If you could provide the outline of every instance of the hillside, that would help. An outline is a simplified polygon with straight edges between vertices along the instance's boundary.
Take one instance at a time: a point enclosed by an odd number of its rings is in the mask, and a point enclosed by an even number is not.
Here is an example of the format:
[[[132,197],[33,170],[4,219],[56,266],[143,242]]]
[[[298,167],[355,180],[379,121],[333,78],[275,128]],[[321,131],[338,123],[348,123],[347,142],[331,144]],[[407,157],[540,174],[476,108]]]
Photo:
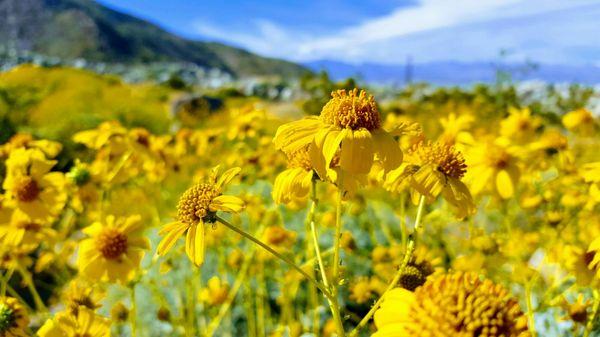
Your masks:
[[[35,52],[46,55],[69,59],[83,58],[91,61],[128,64],[159,61],[188,62],[210,68],[217,68],[237,76],[277,75],[286,76],[297,76],[309,71],[303,67],[290,62],[259,56],[243,50],[212,42],[191,41],[174,35],[151,23],[111,9],[90,0],[0,0],[0,18],[5,18],[0,21],[0,46]]]

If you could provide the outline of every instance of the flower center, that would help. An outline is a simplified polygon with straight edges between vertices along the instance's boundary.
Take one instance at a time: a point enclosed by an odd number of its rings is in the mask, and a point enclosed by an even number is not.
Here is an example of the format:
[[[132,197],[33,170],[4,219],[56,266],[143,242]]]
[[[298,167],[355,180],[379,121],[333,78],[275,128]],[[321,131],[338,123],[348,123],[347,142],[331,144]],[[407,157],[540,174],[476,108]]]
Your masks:
[[[8,331],[8,329],[14,326],[15,320],[14,310],[4,303],[0,303],[0,333],[4,333],[4,332]]]
[[[309,153],[308,151],[308,147],[305,147],[292,153],[288,155],[288,164],[290,168],[301,168],[307,171],[312,171],[312,166]]]
[[[359,91],[355,89],[351,91],[341,90],[332,92],[332,99],[322,108],[321,117],[325,123],[337,126],[343,128],[348,128],[354,130],[365,128],[370,131],[380,128],[381,121],[379,112],[373,96],[368,94],[363,90]]]
[[[127,236],[122,233],[118,230],[113,228],[106,229],[99,235],[97,240],[98,248],[102,254],[105,258],[110,260],[119,258],[123,254],[127,252],[128,243]]]
[[[446,176],[458,179],[462,178],[466,172],[467,166],[461,153],[455,150],[454,147],[445,143],[438,143],[432,144],[431,142],[423,143],[416,144],[416,148],[412,150],[419,156],[423,164],[434,164],[437,170]]]
[[[205,218],[210,215],[209,207],[212,200],[221,194],[220,190],[214,187],[212,184],[201,183],[188,189],[181,197],[177,206],[178,212],[178,220],[184,223],[192,225],[192,224],[196,224],[201,220],[206,220]]]
[[[36,199],[40,192],[40,188],[35,180],[28,176],[25,176],[20,179],[17,184],[16,191],[16,195],[18,200],[24,202],[30,202]]]
[[[434,270],[429,262],[425,261],[418,263],[411,261],[407,266],[400,279],[399,285],[408,290],[413,291],[417,288],[425,283],[429,275],[433,274]]]

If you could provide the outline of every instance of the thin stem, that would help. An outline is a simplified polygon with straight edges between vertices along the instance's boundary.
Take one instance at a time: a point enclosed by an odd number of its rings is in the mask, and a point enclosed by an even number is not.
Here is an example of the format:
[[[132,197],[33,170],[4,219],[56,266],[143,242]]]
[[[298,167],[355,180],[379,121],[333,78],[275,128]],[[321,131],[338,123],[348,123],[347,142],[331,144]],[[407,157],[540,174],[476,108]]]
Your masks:
[[[338,189],[338,193],[336,205],[336,219],[334,243],[333,270],[331,286],[331,304],[330,306],[336,326],[338,337],[345,337],[345,332],[341,317],[338,299],[339,285],[339,269],[341,261],[340,260],[341,237],[342,225],[341,217],[342,211],[342,201],[343,191],[341,186],[343,186],[341,172],[340,174],[340,179]]]
[[[403,260],[394,277],[384,292],[375,303],[355,328],[349,335],[349,337],[354,337],[359,333],[361,329],[365,327],[381,304],[386,294],[396,286],[404,272],[405,269],[412,259],[416,247],[417,237],[423,227],[422,222],[422,218],[424,210],[425,201],[425,197],[421,195],[419,202],[413,234],[408,236],[408,241]]]
[[[308,311],[312,311],[312,330],[313,334],[317,335],[320,329],[320,320],[319,311],[317,310],[318,300],[317,288],[311,285],[309,291]],[[307,236],[311,236],[312,228],[314,228],[314,220],[318,201],[316,195],[316,179],[312,179],[311,186],[311,205],[307,215],[306,232]],[[308,239],[306,240],[307,250],[307,257],[308,261],[314,261],[316,257],[316,252],[319,248],[312,248],[316,243]],[[311,276],[315,277],[314,268],[311,268]],[[327,287],[326,283],[323,284]]]
[[[600,292],[599,290],[595,290],[593,291],[594,297],[594,301],[591,314],[586,325],[586,327],[584,332],[583,337],[589,337],[591,333],[594,326],[596,320],[600,311]]]
[[[47,312],[48,311],[36,288],[34,284],[30,273],[21,266],[17,266],[18,270],[26,284],[26,285],[30,292],[32,296],[37,309],[43,312]]]
[[[132,285],[130,289],[131,291],[131,309],[129,315],[132,336],[137,336],[137,332],[136,317],[137,313],[136,311],[135,290],[135,285]]]
[[[526,294],[527,316],[529,321],[529,330],[531,334],[532,337],[537,337],[537,332],[535,326],[535,319],[533,306],[532,301],[532,290],[531,292],[532,285],[530,281],[526,286],[525,288]]]
[[[0,286],[0,297],[4,297],[5,296],[8,283],[10,280],[14,272],[14,269],[12,268],[8,270],[5,275],[2,276],[2,280]]]
[[[258,245],[282,261],[287,264],[301,274],[306,278],[320,290],[326,297],[330,297],[331,295],[327,289],[304,271],[290,259],[282,255],[252,235],[237,227],[220,217],[218,216],[215,218],[222,224]]]

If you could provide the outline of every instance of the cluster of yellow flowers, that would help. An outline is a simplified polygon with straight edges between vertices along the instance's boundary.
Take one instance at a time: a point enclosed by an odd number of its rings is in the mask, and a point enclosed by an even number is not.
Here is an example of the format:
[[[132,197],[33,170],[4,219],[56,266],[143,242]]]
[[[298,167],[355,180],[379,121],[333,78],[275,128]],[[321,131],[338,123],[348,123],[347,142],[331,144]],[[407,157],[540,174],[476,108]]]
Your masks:
[[[390,104],[401,107],[398,114],[363,90],[336,90],[319,115],[286,122],[267,108],[235,107],[206,117],[201,127],[162,135],[110,121],[61,141],[41,140],[21,132],[0,147],[2,161],[0,200],[0,337],[38,336],[42,337],[171,336],[326,336],[349,337],[456,336],[521,337],[579,335],[590,337],[600,332],[600,161],[597,150],[600,145],[598,118],[584,108],[565,113],[561,119],[516,106],[495,116],[479,113],[477,102],[458,100],[444,104],[416,106],[395,98]]]

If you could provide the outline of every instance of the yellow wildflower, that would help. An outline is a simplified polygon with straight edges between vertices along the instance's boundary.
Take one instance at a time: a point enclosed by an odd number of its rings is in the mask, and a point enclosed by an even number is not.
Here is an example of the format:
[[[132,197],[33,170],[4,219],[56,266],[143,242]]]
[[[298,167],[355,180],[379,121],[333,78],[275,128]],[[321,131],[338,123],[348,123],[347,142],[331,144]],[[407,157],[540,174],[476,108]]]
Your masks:
[[[26,311],[22,304],[14,298],[1,296],[0,299],[0,336],[5,337],[26,337],[30,335],[26,331],[29,321]]]
[[[47,320],[43,326],[38,330],[37,335],[40,337],[79,337],[83,336],[90,337],[110,337],[110,324],[109,320],[96,314],[91,310],[82,306],[76,315],[70,312],[62,312],[57,314],[54,318]]]

